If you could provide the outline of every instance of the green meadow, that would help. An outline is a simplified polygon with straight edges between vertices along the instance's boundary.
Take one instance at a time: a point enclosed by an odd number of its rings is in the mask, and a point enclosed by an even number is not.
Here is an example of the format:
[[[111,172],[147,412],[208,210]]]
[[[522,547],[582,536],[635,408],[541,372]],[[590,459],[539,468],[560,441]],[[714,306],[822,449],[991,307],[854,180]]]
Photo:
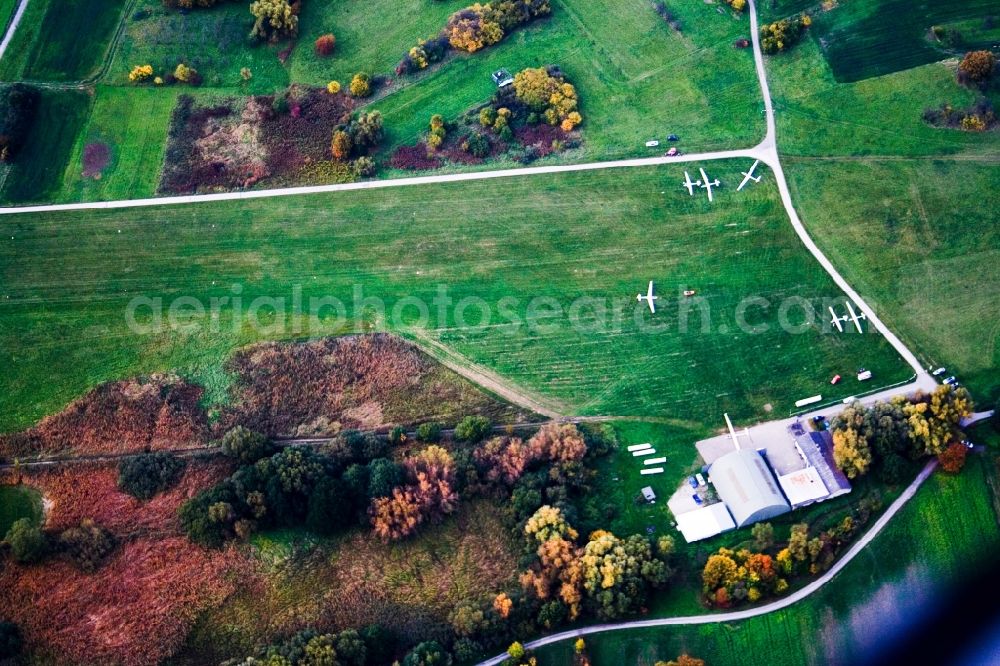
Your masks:
[[[717,427],[725,410],[737,421],[754,421],[788,413],[797,398],[820,393],[831,400],[908,379],[911,372],[879,335],[832,334],[819,314],[810,325],[805,302],[824,312],[823,299],[838,299],[839,291],[803,247],[789,225],[772,180],[739,193],[723,188],[713,204],[682,191],[683,168],[610,170],[378,190],[150,208],[11,215],[1,217],[0,347],[9,370],[3,379],[1,428],[10,431],[56,410],[101,381],[174,368],[208,385],[213,400],[225,399],[226,378],[218,370],[234,348],[258,339],[337,334],[352,330],[394,330],[410,337],[435,339],[568,413],[652,416]],[[331,296],[344,302],[343,318],[332,308],[285,319],[287,326],[276,326],[271,304],[260,308],[260,326],[249,327],[246,312],[237,324],[231,301],[219,303],[217,323],[190,332],[154,322],[150,308],[136,310],[139,323],[152,326],[149,335],[134,334],[125,323],[128,304],[134,296],[163,299],[163,309],[183,295],[203,304],[208,318],[212,298],[241,296],[241,313],[258,297],[284,298],[289,310],[296,289],[305,305],[311,297]],[[655,318],[634,297],[652,278],[661,297]],[[745,163],[717,162],[708,170],[731,187]],[[861,365],[876,373],[872,386],[858,384],[850,374]],[[192,310],[180,304],[174,318],[183,326]],[[828,382],[835,373],[848,379],[834,388]],[[435,301],[439,297],[452,299],[441,311]],[[412,298],[428,305],[424,317]]]

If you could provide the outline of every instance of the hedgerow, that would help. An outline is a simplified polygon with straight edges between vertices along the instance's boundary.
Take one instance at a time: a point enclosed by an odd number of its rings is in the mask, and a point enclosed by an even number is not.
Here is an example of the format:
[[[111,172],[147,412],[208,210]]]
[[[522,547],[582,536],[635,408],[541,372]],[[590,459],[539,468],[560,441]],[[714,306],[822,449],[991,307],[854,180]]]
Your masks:
[[[551,14],[550,0],[505,0],[495,3],[475,4],[453,13],[449,18],[445,27],[439,35],[420,42],[409,50],[394,69],[398,75],[413,73],[443,59],[451,48],[471,53],[497,43],[518,26],[524,25],[538,18]]]

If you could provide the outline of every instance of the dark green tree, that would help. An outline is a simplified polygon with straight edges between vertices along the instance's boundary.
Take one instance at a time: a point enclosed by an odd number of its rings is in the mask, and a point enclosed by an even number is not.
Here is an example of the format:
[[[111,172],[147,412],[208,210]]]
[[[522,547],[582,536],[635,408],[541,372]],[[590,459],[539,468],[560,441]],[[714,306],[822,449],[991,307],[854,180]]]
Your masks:
[[[457,440],[473,443],[477,443],[483,440],[492,430],[492,424],[487,417],[475,415],[477,416],[467,416],[460,421],[455,430],[455,436]]]
[[[187,463],[173,454],[163,452],[140,454],[123,459],[119,465],[118,488],[140,500],[149,500],[157,494],[171,488],[179,482]]]
[[[273,450],[269,441],[264,435],[252,431],[242,426],[236,426],[225,433],[221,441],[221,448],[226,455],[235,459],[242,464],[252,464],[272,454]]]
[[[14,522],[6,535],[6,540],[10,546],[13,557],[18,562],[24,564],[36,563],[42,560],[48,552],[48,541],[46,536],[40,528],[32,524],[31,519],[23,518]]]

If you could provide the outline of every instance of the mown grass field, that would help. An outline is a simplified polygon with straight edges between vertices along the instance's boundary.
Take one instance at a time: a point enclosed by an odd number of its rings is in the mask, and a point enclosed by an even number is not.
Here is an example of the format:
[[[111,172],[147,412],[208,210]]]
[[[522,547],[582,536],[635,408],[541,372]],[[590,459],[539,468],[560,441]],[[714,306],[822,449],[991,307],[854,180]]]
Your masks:
[[[807,325],[799,334],[782,331],[779,313],[793,326],[803,323],[803,310],[785,298],[838,298],[838,290],[793,234],[771,181],[737,194],[723,188],[714,205],[683,193],[681,167],[587,172],[433,186],[145,209],[10,215],[0,218],[3,292],[0,296],[0,337],[9,369],[3,379],[2,428],[17,428],[55,410],[100,381],[175,367],[198,380],[212,378],[233,348],[257,339],[385,328],[424,330],[460,353],[574,413],[661,416],[717,426],[725,410],[739,423],[788,413],[795,399],[821,392],[830,400],[906,379],[911,372],[878,335],[835,335]],[[135,335],[126,326],[125,308],[133,296],[198,299],[234,295],[232,285],[239,283],[244,312],[258,295],[290,300],[297,284],[305,305],[311,296],[332,296],[344,301],[346,321],[327,311],[309,328],[251,329],[246,320],[234,327],[229,304],[219,308],[219,329]],[[635,293],[653,278],[661,295],[655,321],[635,302]],[[727,161],[708,166],[730,188],[745,164]],[[747,333],[736,328],[737,305],[751,295],[770,302],[746,308]],[[876,384],[858,385],[849,374],[861,365],[874,370]],[[434,302],[441,285],[453,302],[442,315]],[[690,287],[703,299],[708,313],[679,294]],[[465,298],[481,298],[492,311],[488,323],[475,302],[458,303]],[[407,297],[422,299],[429,309],[424,322]],[[835,372],[849,378],[833,389],[828,380]],[[368,296],[384,299],[384,308],[361,301]],[[646,330],[648,323],[665,323],[663,329]],[[272,324],[264,307],[263,325]]]
[[[0,64],[0,80],[9,81],[23,79],[45,81],[77,81],[89,78],[99,73],[120,22],[128,0],[103,0],[97,3],[84,0],[35,0],[30,3]]]
[[[1000,326],[995,315],[1000,309],[1000,231],[995,223],[995,212],[1000,205],[996,184],[1000,181],[1000,163],[953,160],[887,160],[833,161],[799,159],[787,161],[791,189],[807,227],[852,285],[871,300],[889,326],[919,353],[928,366],[946,365],[988,407],[1000,397]]]
[[[955,83],[954,63],[927,65],[853,83],[837,83],[814,41],[806,40],[790,52],[767,60],[777,112],[779,145],[792,194],[806,227],[847,280],[878,308],[887,324],[930,365],[948,365],[983,403],[994,403],[1000,390],[996,369],[1000,366],[1000,333],[993,314],[1000,305],[995,287],[1000,277],[996,269],[998,240],[992,213],[998,204],[995,194],[1000,177],[1000,135],[995,131],[979,133],[933,127],[922,121],[922,110],[948,103],[957,108],[968,107],[975,99],[974,92]]]
[[[862,658],[871,660],[886,642],[901,635],[924,607],[952,583],[979,566],[987,566],[1000,547],[1000,528],[988,479],[997,475],[994,460],[974,455],[959,476],[933,475],[876,540],[828,585],[793,607],[742,622],[613,632],[586,637],[587,648],[595,666],[631,666],[671,659],[682,653],[694,655],[715,666],[757,663],[763,654],[771,665],[788,666],[853,663]],[[540,649],[543,662],[557,666],[572,664],[572,641]]]
[[[831,9],[823,10],[817,0],[764,0],[760,3],[762,16],[770,20],[809,10],[815,19],[809,31],[810,41],[823,45],[823,52],[835,78],[841,82],[851,82],[887,74],[938,61],[958,51],[929,37],[931,26],[950,26],[963,32],[962,49],[987,48],[995,46],[995,38],[988,27],[984,29],[983,19],[1000,14],[1000,2],[996,0],[924,0],[917,2],[909,0],[866,0],[834,3]]]
[[[3,186],[4,198],[9,203],[44,202],[56,200],[60,197],[64,174],[71,157],[76,139],[87,118],[93,100],[87,91],[43,89],[35,119],[25,141],[25,146],[14,163],[10,166]]]

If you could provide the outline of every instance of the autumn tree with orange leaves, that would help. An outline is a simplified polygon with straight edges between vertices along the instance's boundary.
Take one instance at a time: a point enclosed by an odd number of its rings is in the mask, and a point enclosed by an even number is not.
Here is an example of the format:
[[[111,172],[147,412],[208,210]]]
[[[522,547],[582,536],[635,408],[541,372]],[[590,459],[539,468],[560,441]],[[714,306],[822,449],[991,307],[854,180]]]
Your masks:
[[[454,489],[455,471],[454,460],[446,450],[439,446],[431,446],[418,454],[406,459],[404,463],[407,479],[406,485],[393,489],[391,497],[374,498],[369,511],[374,534],[387,541],[399,540],[413,534],[425,520],[439,520],[456,509],[458,504],[458,496]]]

